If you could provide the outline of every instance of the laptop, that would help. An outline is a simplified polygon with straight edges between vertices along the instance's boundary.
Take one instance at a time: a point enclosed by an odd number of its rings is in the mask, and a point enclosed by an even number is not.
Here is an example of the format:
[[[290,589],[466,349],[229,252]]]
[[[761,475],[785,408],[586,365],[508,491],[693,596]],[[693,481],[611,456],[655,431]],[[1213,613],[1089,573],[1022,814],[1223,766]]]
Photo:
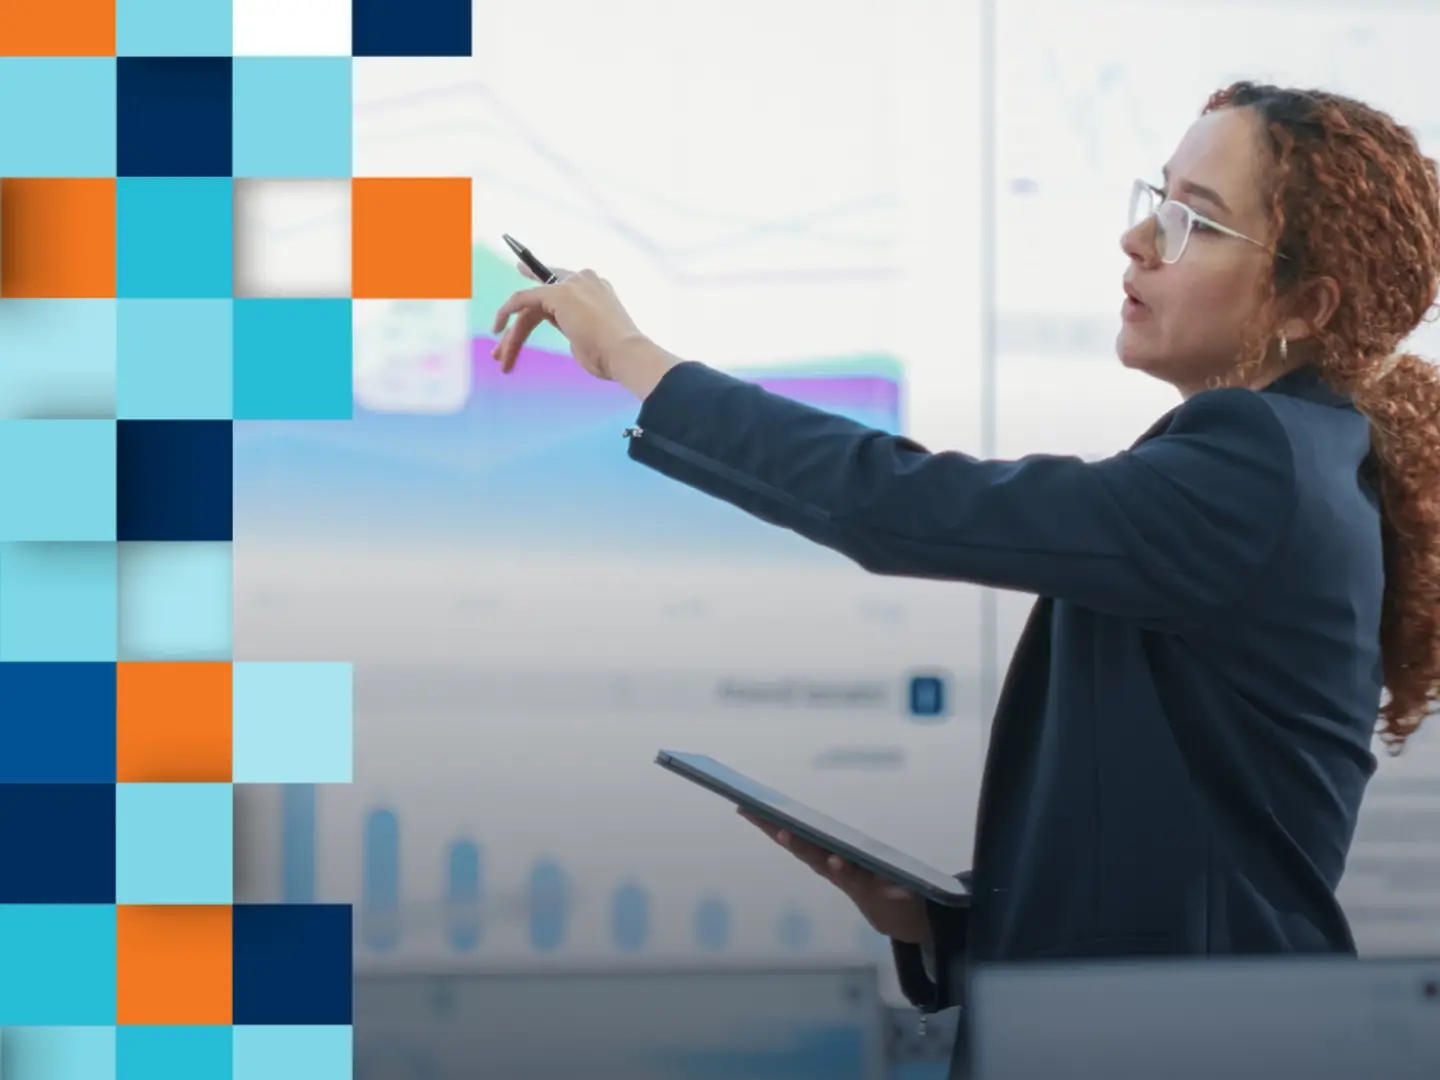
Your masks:
[[[1421,960],[1288,957],[1256,959],[1128,961],[1080,965],[1013,965],[981,968],[972,973],[968,996],[973,1080],[1158,1080],[1282,1080],[1291,1076],[1308,1080],[1433,1080],[1440,1075],[1440,959]]]

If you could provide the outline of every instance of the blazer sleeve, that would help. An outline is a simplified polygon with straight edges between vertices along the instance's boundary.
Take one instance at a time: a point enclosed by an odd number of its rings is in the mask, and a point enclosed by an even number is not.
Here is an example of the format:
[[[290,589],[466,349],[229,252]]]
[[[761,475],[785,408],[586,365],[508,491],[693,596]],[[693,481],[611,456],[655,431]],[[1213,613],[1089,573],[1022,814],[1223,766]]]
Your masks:
[[[1188,625],[1237,602],[1263,573],[1287,529],[1297,497],[1289,436],[1262,394],[1240,389],[1205,391],[1177,408],[1164,432],[1102,462],[1042,454],[1013,461],[980,460],[957,452],[931,453],[919,444],[798,403],[695,362],[671,368],[643,403],[628,448],[633,460],[836,551],[874,573],[962,581],[1051,597],[1160,627]]]
[[[964,996],[971,909],[945,907],[926,900],[932,939],[930,950],[933,968],[927,965],[925,953],[918,945],[892,940],[892,951],[901,990],[909,1001],[922,1012],[933,1013],[964,1005]],[[956,876],[967,880],[968,872]]]

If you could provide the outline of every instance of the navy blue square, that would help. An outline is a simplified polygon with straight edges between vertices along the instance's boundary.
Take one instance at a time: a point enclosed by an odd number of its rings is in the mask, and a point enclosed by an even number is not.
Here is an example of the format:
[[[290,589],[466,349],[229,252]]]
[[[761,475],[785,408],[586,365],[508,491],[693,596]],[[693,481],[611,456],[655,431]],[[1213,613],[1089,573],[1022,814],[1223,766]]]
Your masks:
[[[352,0],[352,53],[357,57],[471,56],[472,52],[472,0]]]
[[[117,537],[119,541],[231,541],[233,524],[232,426],[230,421],[122,420],[117,425]]]
[[[352,1023],[352,913],[349,905],[291,904],[236,905],[233,910],[233,1023],[237,1025],[348,1025]]]
[[[232,60],[228,57],[192,58],[148,58],[122,57],[117,60],[117,176],[163,177],[231,176],[232,161]]]
[[[52,663],[0,662],[0,784],[68,783],[75,784],[112,784],[116,778],[116,667],[109,663]]]
[[[946,687],[945,681],[937,675],[912,676],[909,687],[909,712],[912,717],[930,719],[942,717],[947,714]]]
[[[111,784],[0,784],[0,895],[0,904],[113,904],[115,900],[115,785]]]

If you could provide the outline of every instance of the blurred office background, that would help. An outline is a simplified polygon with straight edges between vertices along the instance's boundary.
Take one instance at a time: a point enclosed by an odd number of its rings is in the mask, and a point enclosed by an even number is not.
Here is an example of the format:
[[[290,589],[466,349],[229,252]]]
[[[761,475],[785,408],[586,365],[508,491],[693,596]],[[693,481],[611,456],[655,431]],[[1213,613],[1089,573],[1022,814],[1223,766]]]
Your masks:
[[[371,1078],[519,1077],[568,1039],[621,1076],[943,1076],[944,1022],[920,1038],[894,987],[886,948],[841,897],[736,820],[724,804],[652,765],[658,747],[707,752],[940,867],[966,867],[990,708],[1030,598],[876,577],[630,464],[621,433],[637,411],[622,390],[581,377],[542,332],[513,377],[501,378],[488,360],[492,311],[521,282],[499,237],[510,231],[551,264],[595,267],[613,281],[645,330],[671,349],[937,447],[1010,458],[1038,450],[1098,456],[1123,448],[1173,403],[1166,388],[1120,369],[1113,358],[1124,261],[1118,246],[1131,180],[1154,177],[1210,92],[1240,76],[1336,88],[1391,110],[1440,152],[1440,3],[1300,0],[476,0],[473,59],[356,61],[355,174],[474,176],[474,301],[356,303],[356,418],[352,422],[236,424],[236,659],[356,662],[355,784],[247,791],[240,813],[238,900],[349,901],[356,905],[357,1075]],[[1440,953],[1440,730],[1425,732],[1375,779],[1342,894],[1364,954],[1373,958]],[[321,182],[255,198],[248,259],[327,289],[344,264],[345,209]],[[1440,336],[1426,330],[1415,345],[1440,356]]]

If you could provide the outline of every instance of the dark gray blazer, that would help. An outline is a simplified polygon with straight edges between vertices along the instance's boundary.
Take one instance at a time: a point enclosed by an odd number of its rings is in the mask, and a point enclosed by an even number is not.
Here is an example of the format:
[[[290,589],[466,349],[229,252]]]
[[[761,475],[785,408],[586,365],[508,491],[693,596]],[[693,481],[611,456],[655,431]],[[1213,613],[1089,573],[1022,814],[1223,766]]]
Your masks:
[[[1130,450],[1098,462],[1042,455],[1007,463],[941,453],[774,395],[697,363],[671,370],[643,405],[628,450],[636,461],[840,552],[874,573],[966,581],[1041,596],[1017,647],[997,708],[980,796],[969,910],[931,909],[937,961],[932,981],[913,946],[895,946],[902,984],[913,1003],[930,1012],[962,1003],[967,964],[1040,958],[1352,952],[1354,940],[1336,896],[1365,786],[1376,765],[1371,747],[1382,691],[1379,633],[1384,578],[1378,501],[1370,477],[1369,422],[1306,368],[1259,392],[1227,388],[1197,394],[1162,419]]]

